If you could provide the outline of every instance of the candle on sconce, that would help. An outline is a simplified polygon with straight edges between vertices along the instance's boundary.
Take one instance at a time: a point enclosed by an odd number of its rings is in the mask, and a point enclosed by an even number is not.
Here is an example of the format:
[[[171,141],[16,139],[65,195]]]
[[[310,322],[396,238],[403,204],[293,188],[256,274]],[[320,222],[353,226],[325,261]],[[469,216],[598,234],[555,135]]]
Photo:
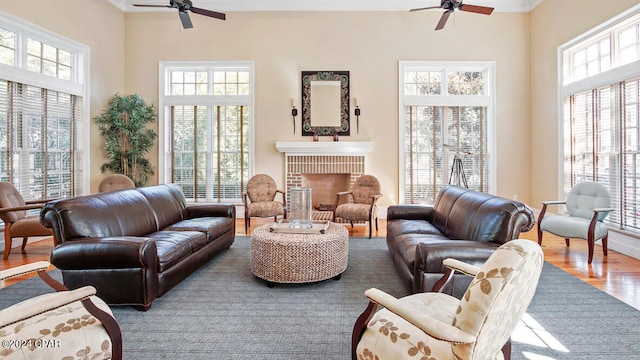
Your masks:
[[[357,98],[354,97],[354,104],[357,108],[358,105]]]
[[[295,99],[292,98],[291,101],[291,106],[294,107],[295,107]]]

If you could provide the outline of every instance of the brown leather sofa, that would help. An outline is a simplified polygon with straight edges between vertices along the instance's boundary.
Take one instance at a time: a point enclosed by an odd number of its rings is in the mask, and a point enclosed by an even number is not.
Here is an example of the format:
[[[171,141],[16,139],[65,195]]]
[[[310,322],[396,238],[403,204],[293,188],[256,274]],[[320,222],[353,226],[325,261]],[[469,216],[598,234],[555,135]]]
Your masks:
[[[406,288],[412,293],[431,291],[437,281],[441,279],[446,270],[442,263],[445,258],[454,258],[475,265],[482,265],[498,247],[507,241],[518,238],[519,234],[530,230],[535,222],[534,214],[530,208],[523,203],[456,186],[448,185],[440,191],[433,206],[411,205],[396,205],[388,207],[387,220],[387,245],[397,270]],[[470,279],[467,275],[456,274],[441,291],[460,298],[469,284]]]
[[[154,299],[161,296],[219,253],[232,245],[235,235],[235,206],[222,204],[187,206],[181,189],[175,185],[158,185],[90,195],[48,202],[40,213],[41,222],[47,226],[53,228],[56,245],[51,254],[51,263],[61,270],[65,285],[72,289],[92,284],[97,290],[97,295],[109,304],[133,305],[142,310],[149,310]]]

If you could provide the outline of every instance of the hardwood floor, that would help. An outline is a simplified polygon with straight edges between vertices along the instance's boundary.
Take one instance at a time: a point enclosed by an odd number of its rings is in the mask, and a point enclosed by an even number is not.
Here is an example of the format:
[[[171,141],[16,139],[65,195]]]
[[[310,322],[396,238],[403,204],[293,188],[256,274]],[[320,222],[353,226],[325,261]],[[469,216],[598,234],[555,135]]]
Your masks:
[[[563,239],[546,234],[542,245],[545,255],[545,260],[595,287],[600,289],[634,307],[640,310],[640,260],[609,250],[609,255],[604,257],[600,247],[596,246],[593,263],[588,266],[587,261],[587,245],[585,241],[577,240],[572,240],[571,245],[568,249]],[[21,253],[20,248],[13,248],[8,260],[4,260],[0,265],[0,269],[10,268],[23,264],[43,260],[48,260],[53,244],[50,238],[27,245],[25,253]],[[351,236],[368,236],[368,228],[364,226],[356,226],[352,229],[347,227]],[[528,232],[521,234],[521,238],[537,241],[536,228]],[[386,221],[381,220],[379,224],[379,230],[376,235],[374,228],[374,236],[386,236]],[[244,235],[244,219],[238,219],[236,226],[237,235]],[[252,228],[263,224],[270,223],[270,219],[252,219]],[[8,280],[4,284],[0,284],[0,288],[25,279],[27,276]]]

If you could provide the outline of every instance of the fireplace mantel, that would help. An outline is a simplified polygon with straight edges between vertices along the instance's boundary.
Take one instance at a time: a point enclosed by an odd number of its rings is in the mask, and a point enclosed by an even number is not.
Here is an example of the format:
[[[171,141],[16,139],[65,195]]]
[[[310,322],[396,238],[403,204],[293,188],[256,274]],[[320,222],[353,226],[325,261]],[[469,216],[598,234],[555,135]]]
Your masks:
[[[365,155],[373,150],[374,143],[367,141],[346,141],[302,142],[286,142],[278,141],[276,145],[277,150],[288,155]]]

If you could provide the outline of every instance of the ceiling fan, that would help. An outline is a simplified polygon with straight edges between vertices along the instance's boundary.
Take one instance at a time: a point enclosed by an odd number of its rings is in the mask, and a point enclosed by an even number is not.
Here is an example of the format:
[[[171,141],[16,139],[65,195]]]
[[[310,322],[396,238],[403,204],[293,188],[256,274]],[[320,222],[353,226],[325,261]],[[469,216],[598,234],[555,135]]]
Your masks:
[[[448,0],[441,0],[441,6],[436,6],[428,7],[412,9],[409,11],[417,11],[433,9],[444,9],[446,10],[443,14],[438,23],[435,30],[440,30],[444,27],[450,15],[457,9],[461,11],[471,12],[480,14],[489,15],[493,12],[494,8],[481,6],[463,4],[462,1]]]
[[[191,0],[170,0],[169,5],[157,5],[137,4],[133,4],[133,6],[142,7],[152,7],[169,8],[173,8],[177,9],[183,28],[187,29],[190,28],[194,28],[192,23],[189,16],[188,11],[198,14],[211,17],[222,20],[226,20],[226,15],[223,13],[213,11],[194,7]]]

